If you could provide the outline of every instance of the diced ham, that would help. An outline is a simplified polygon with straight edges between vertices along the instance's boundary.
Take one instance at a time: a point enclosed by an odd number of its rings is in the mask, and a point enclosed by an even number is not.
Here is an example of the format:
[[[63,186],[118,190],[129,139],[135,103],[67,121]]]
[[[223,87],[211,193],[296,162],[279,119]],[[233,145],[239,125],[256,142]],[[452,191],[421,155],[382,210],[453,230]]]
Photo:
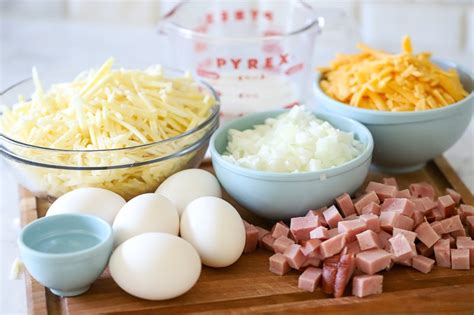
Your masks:
[[[443,210],[438,207],[437,207],[433,209],[431,215],[427,216],[428,220],[431,219],[437,221],[439,221],[445,218],[445,215]]]
[[[297,244],[292,244],[286,248],[283,254],[286,258],[291,268],[295,269],[299,269],[306,259],[306,257],[301,250],[301,245]]]
[[[322,269],[313,267],[309,267],[299,276],[298,281],[298,288],[302,289],[309,292],[314,292],[315,289],[318,285],[320,281],[322,273]]]
[[[326,227],[320,226],[310,232],[310,239],[314,239],[325,240],[329,238],[329,235],[328,230]]]
[[[467,227],[468,233],[471,237],[474,237],[474,216],[470,216],[466,218]]]
[[[409,185],[409,189],[411,193],[412,196],[416,198],[427,197],[434,198],[436,195],[433,186],[425,182],[422,182],[418,183],[414,183]]]
[[[474,266],[474,241],[469,237],[457,237],[456,243],[456,247],[459,249],[468,249],[470,253],[470,265],[473,266]]]
[[[382,248],[382,244],[379,238],[378,234],[377,234],[371,230],[368,230],[363,232],[356,235],[358,244],[360,249],[362,251],[374,248]]]
[[[270,231],[267,230],[259,226],[255,226],[255,227],[258,231],[258,236],[259,246],[260,244],[260,243],[265,235],[270,234]]]
[[[406,216],[410,217],[413,215],[413,211],[415,207],[415,203],[410,200],[405,198],[387,198],[382,204],[381,208],[381,212],[386,211],[394,211]]]
[[[359,216],[359,219],[365,223],[368,229],[378,233],[380,230],[380,223],[379,218],[377,215],[373,214],[363,214]]]
[[[379,217],[380,223],[380,227],[386,231],[391,232],[395,226],[396,227],[408,230],[412,230],[414,225],[414,221],[412,218],[402,215],[398,212],[394,211],[383,211]]]
[[[382,230],[378,233],[378,234],[381,244],[382,244],[382,248],[387,248],[389,247],[389,243],[388,241],[392,236],[392,235]]]
[[[461,219],[464,225],[465,224],[466,226],[467,222],[467,217],[472,216],[474,216],[474,206],[463,204],[462,203],[459,207],[459,210],[461,214]]]
[[[356,262],[357,268],[367,274],[374,274],[386,268],[390,264],[391,258],[391,254],[386,251],[382,249],[372,249],[365,251],[361,252],[356,255]]]
[[[338,224],[338,232],[341,234],[345,233],[347,242],[351,242],[356,240],[356,235],[366,230],[367,230],[367,226],[365,222],[363,220],[357,219],[356,220],[340,221]]]
[[[361,250],[357,241],[353,241],[355,242],[348,243],[346,246],[345,250],[345,254],[352,254],[356,255],[357,253],[361,252]]]
[[[408,189],[404,189],[404,190],[397,191],[396,195],[394,196],[397,198],[411,198],[411,195],[409,190]]]
[[[357,219],[358,217],[358,215],[354,213],[355,214],[352,214],[344,218],[343,221],[352,220]]]
[[[415,210],[414,210],[412,218],[413,218],[414,222],[414,227],[416,227],[423,222],[425,217],[423,213],[419,211]]]
[[[440,221],[444,233],[449,233],[463,229],[463,226],[459,215],[455,215],[457,216],[450,217]]]
[[[297,217],[291,218],[290,230],[297,241],[306,240],[310,239],[310,231],[314,230],[315,228],[319,226],[319,220],[317,216],[309,216],[307,217]]]
[[[430,272],[431,272],[435,262],[434,260],[424,256],[420,255],[419,255],[412,258],[412,267],[417,270],[421,272],[426,274]]]
[[[327,211],[327,207],[323,207],[316,210],[309,210],[306,216],[317,216],[319,219],[319,224],[325,227],[328,227],[328,225],[323,215],[323,213],[326,209]]]
[[[383,285],[383,275],[359,275],[354,277],[352,283],[352,295],[359,297],[363,297],[371,295],[380,294],[382,293]]]
[[[259,230],[254,226],[250,224],[249,224],[245,227],[246,233],[246,239],[243,253],[250,253],[256,250],[258,242],[258,238]]]
[[[331,258],[327,259],[323,262],[322,275],[322,280],[321,287],[322,291],[326,293],[326,294],[330,294],[334,293],[334,289],[337,271],[339,258],[340,257],[336,256]]]
[[[440,235],[435,232],[428,222],[423,222],[415,229],[415,233],[417,233],[417,238],[422,242],[428,247],[431,247],[441,238]]]
[[[345,217],[349,216],[350,215],[355,214],[355,209],[351,198],[349,194],[345,193],[344,194],[336,198],[336,202],[339,208],[343,213]]]
[[[280,237],[281,236],[288,237],[290,229],[289,228],[286,224],[280,221],[281,222],[277,222],[273,227],[271,232],[273,237],[276,239]]]
[[[450,245],[449,240],[443,239],[439,239],[434,246],[434,250],[436,262],[438,266],[445,267],[451,267],[450,249]]]
[[[287,237],[283,236],[279,236],[281,237],[276,238],[273,243],[273,246],[272,246],[275,253],[282,253],[291,245],[295,243],[295,242]]]
[[[452,199],[450,195],[446,195],[438,198],[437,205],[438,203],[438,208],[442,213],[444,218],[450,217],[454,214],[455,206],[456,205],[454,200]]]
[[[281,276],[287,273],[290,269],[290,267],[284,255],[280,253],[276,253],[270,257],[269,260],[270,264],[269,265],[269,271],[273,273]]]
[[[456,191],[455,190],[450,188],[446,188],[446,192],[454,201],[456,205],[459,205],[461,201],[461,194]]]
[[[454,248],[455,246],[456,241],[454,237],[449,234],[443,234],[442,237],[442,239],[447,239],[449,242],[451,248]]]
[[[457,270],[469,270],[470,268],[470,261],[469,256],[470,254],[469,249],[451,249],[451,268]]]
[[[414,243],[416,239],[417,235],[415,232],[410,231],[398,228],[394,228],[393,231],[393,235],[394,237],[398,235],[398,234],[402,234],[406,237],[408,241]]]
[[[339,233],[337,227],[335,228],[329,229],[327,232],[327,233],[329,237],[329,239],[334,237],[338,235]]]
[[[379,200],[383,202],[386,198],[391,198],[395,197],[397,190],[395,186],[383,184],[371,181],[368,185],[365,190],[367,192],[374,191],[379,199]]]
[[[319,257],[313,256],[315,257],[306,257],[306,259],[302,265],[302,268],[310,266],[315,267],[320,267],[321,265],[321,261]]]
[[[431,223],[430,224],[430,225],[436,233],[440,235],[445,233],[443,227],[443,226],[440,221],[435,221]]]
[[[398,191],[398,185],[397,181],[394,177],[390,177],[388,178],[383,178],[383,184],[388,185],[390,185],[396,187]]]
[[[342,250],[346,243],[346,238],[344,234],[339,234],[329,239],[324,241],[320,244],[319,249],[322,258],[327,258],[333,256],[337,254]]]
[[[359,198],[355,201],[354,206],[358,214],[361,214],[361,211],[364,207],[373,202],[377,204],[380,204],[380,201],[377,195],[374,191],[370,191]]]
[[[273,247],[274,241],[275,243],[275,238],[269,233],[264,236],[261,241],[260,246],[265,249],[270,251],[274,251]]]
[[[413,257],[413,250],[411,246],[412,243],[408,241],[408,239],[402,234],[397,234],[397,235],[389,239],[389,242],[391,246],[391,251],[393,255],[394,260],[398,261],[402,261]],[[415,253],[416,255],[416,251],[415,249]]]
[[[380,215],[381,206],[378,204],[374,202],[372,202],[362,208],[360,212],[361,216],[363,214],[369,214]]]
[[[336,276],[334,288],[334,296],[337,298],[342,296],[356,268],[355,258],[353,254],[341,255],[338,263]]]
[[[431,257],[434,253],[434,251],[433,247],[428,247],[423,243],[421,242],[416,244],[416,247],[419,254],[424,256],[427,257]]]
[[[322,242],[318,239],[313,239],[306,241],[302,249],[303,254],[308,257],[316,255],[315,254],[315,252],[319,247],[321,243]]]
[[[457,230],[450,233],[451,235],[452,236],[456,238],[456,237],[463,236],[467,236],[467,234],[465,229],[464,227],[461,229]]]
[[[424,215],[428,215],[431,214],[432,210],[436,208],[437,208],[437,203],[432,199],[428,197],[424,197],[420,198],[415,198],[410,200],[414,203],[414,210],[416,210],[421,211]]]
[[[343,219],[336,207],[334,205],[327,209],[328,210],[323,211],[323,215],[325,220],[330,228],[336,228],[339,221],[342,221]]]

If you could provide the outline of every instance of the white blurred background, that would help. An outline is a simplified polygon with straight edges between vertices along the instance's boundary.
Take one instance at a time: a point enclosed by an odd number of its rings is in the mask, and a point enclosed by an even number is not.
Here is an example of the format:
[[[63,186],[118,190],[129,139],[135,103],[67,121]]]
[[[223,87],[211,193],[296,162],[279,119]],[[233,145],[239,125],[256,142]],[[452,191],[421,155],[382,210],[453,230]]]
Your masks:
[[[32,66],[37,66],[40,73],[48,74],[46,80],[52,82],[63,79],[86,68],[100,65],[108,56],[115,56],[118,63],[128,67],[143,67],[160,62],[165,48],[156,31],[156,25],[162,16],[180,1],[131,0],[0,0],[0,91],[20,80],[30,76]],[[428,50],[440,57],[450,59],[474,70],[474,5],[472,0],[400,0],[396,1],[370,0],[309,0],[310,5],[322,9],[332,8],[339,10],[318,39],[314,57],[315,64],[321,65],[333,58],[336,52],[352,51],[357,42],[362,41],[375,47],[399,52],[401,37],[406,34],[411,35],[415,51]],[[17,255],[16,238],[18,231],[17,183],[0,165],[1,269],[0,314],[22,314],[26,312],[24,281],[9,281],[8,276],[11,263]],[[447,158],[469,187],[474,190],[473,148],[474,130],[472,122],[470,128],[459,142],[445,154]],[[203,0],[204,4],[212,5]]]

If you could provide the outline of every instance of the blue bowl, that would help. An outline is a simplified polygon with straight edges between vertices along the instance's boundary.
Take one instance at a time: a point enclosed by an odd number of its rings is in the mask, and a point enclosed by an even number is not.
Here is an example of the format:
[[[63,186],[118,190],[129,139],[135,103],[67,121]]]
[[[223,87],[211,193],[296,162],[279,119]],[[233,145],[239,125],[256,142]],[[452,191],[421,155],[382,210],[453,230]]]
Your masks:
[[[61,296],[73,296],[81,294],[88,290],[90,286],[101,274],[105,268],[112,251],[113,241],[112,227],[105,221],[94,216],[79,214],[59,214],[59,215],[44,217],[34,221],[23,229],[18,240],[21,258],[27,270],[38,282],[47,287],[55,294]]]
[[[441,108],[415,112],[393,112],[364,109],[348,105],[338,101],[326,95],[320,87],[321,74],[317,74],[314,85],[315,98],[318,108],[323,111],[351,118],[364,124],[372,133],[374,140],[373,162],[375,167],[384,172],[393,173],[403,173],[415,171],[424,167],[426,162],[441,154],[453,145],[460,138],[471,121],[474,101],[474,77],[465,69],[451,62],[434,59],[435,63],[444,69],[453,68],[457,70],[464,88],[470,93],[466,98],[454,104]]]
[[[245,130],[262,123],[268,118],[275,117],[284,112],[283,110],[252,114],[229,122],[217,130],[211,138],[210,145],[213,166],[217,177],[224,188],[239,204],[262,217],[278,220],[304,215],[308,210],[325,206],[333,202],[335,198],[345,192],[352,193],[358,189],[366,177],[370,166],[373,147],[373,139],[368,129],[354,120],[329,114],[315,113],[317,117],[330,123],[335,127],[341,130],[354,133],[356,139],[366,144],[364,151],[356,158],[340,166],[321,171],[294,173],[284,173],[260,171],[242,167],[223,159],[221,155],[226,151],[229,129]]]

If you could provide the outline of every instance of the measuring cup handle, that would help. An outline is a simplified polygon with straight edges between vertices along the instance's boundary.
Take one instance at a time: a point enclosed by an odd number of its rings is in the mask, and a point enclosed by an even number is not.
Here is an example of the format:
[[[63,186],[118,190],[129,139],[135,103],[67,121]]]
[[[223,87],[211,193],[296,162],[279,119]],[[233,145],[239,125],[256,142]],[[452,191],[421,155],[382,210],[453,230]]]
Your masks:
[[[340,9],[330,8],[314,8],[315,13],[317,17],[319,26],[323,30],[338,30],[343,29],[349,27],[348,18],[347,14],[344,10]]]
[[[190,0],[183,0],[181,1],[175,1],[175,3],[170,9],[165,11],[163,15],[161,16],[160,20],[157,24],[157,30],[158,34],[163,35],[167,35],[166,29],[170,19],[173,17],[180,8],[182,6]]]

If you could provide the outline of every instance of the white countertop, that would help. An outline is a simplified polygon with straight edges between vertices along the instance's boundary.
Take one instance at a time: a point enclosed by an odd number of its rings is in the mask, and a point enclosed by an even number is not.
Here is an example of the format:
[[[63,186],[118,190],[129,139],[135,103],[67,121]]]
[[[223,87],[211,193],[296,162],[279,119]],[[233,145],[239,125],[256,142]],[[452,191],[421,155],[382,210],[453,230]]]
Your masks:
[[[110,56],[115,56],[118,63],[126,67],[143,67],[160,62],[164,45],[158,40],[154,29],[139,27],[126,27],[75,23],[60,21],[39,21],[6,18],[0,21],[1,38],[0,65],[0,91],[12,84],[30,76],[32,66],[36,66],[40,72],[48,75],[47,81],[52,82],[66,78],[92,65],[99,65]],[[19,218],[17,182],[7,170],[2,160],[0,167],[0,206],[1,240],[0,292],[0,314],[22,314],[26,312],[24,281],[12,281],[8,279],[11,264],[17,255],[16,237],[19,231]],[[464,135],[445,155],[470,190],[474,192],[474,120]],[[469,60],[460,56],[457,61],[464,64]],[[474,71],[474,66],[471,62],[470,68]]]

